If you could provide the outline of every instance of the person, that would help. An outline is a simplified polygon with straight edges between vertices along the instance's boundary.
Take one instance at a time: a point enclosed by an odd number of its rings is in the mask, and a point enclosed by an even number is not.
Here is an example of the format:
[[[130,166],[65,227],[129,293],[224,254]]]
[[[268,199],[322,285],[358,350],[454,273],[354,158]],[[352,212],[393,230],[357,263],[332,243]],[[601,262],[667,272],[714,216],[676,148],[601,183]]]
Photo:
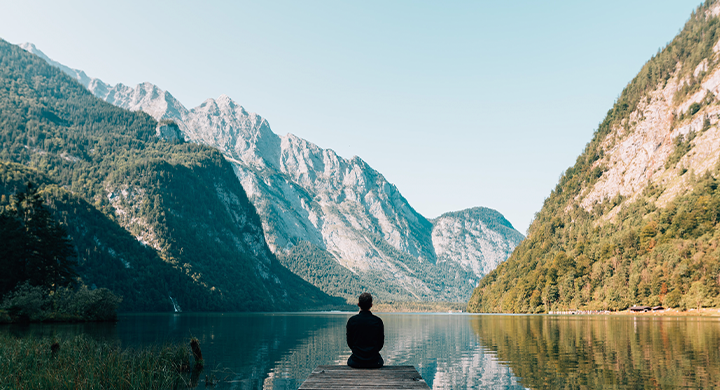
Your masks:
[[[384,342],[384,325],[381,319],[370,312],[372,305],[372,297],[370,293],[364,292],[359,296],[358,305],[361,308],[359,314],[352,316],[348,321],[346,327],[347,344],[351,348],[352,353],[347,362],[348,366],[355,368],[379,368],[383,366],[384,362],[379,352],[383,348]]]

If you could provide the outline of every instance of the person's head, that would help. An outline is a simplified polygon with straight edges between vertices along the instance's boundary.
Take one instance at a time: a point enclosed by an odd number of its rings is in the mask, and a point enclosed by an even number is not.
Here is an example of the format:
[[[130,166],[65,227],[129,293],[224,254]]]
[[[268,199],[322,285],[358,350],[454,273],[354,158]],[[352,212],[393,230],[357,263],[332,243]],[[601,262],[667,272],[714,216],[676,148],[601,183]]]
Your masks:
[[[372,295],[367,292],[363,292],[359,297],[358,306],[359,306],[361,310],[369,310],[372,306]]]

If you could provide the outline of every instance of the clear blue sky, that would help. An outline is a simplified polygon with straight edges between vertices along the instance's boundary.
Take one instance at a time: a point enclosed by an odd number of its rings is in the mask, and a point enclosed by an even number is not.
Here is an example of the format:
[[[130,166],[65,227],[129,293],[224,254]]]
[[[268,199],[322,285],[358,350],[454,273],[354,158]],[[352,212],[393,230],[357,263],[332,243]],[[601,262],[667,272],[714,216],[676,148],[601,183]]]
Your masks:
[[[33,42],[51,58],[108,82],[133,85],[147,80],[167,90],[190,109],[208,98],[226,94],[246,108],[267,118],[277,134],[293,133],[345,157],[360,156],[397,186],[416,210],[430,219],[446,212],[477,206],[496,208],[523,234],[563,171],[571,166],[618,95],[646,61],[677,34],[698,4],[699,0],[513,1],[224,1],[205,2],[195,1],[0,1],[0,37],[12,43]]]

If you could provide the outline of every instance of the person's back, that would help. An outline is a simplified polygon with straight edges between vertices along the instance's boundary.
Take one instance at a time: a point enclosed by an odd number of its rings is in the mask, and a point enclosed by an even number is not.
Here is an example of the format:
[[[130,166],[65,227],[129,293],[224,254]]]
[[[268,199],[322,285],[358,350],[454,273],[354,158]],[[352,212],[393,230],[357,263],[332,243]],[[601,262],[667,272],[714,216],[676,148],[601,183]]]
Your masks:
[[[347,343],[353,353],[349,358],[347,364],[352,367],[357,368],[379,368],[385,363],[379,353],[384,344],[384,325],[381,319],[371,313],[369,309],[372,305],[372,296],[368,293],[363,293],[360,296],[358,305],[361,309],[360,313],[352,317],[348,320],[346,328],[347,334]]]

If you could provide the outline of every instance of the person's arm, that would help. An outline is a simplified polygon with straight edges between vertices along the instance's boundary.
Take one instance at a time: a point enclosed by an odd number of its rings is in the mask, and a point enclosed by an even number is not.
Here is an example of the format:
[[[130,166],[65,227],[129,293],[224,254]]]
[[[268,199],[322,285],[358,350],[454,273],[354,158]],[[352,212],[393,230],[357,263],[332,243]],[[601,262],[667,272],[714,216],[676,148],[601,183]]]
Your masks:
[[[381,319],[380,321],[380,329],[379,346],[378,351],[382,350],[382,349],[384,345],[384,325]]]
[[[348,346],[348,347],[352,349],[351,336],[350,325],[350,321],[349,319],[346,325],[346,342]]]

